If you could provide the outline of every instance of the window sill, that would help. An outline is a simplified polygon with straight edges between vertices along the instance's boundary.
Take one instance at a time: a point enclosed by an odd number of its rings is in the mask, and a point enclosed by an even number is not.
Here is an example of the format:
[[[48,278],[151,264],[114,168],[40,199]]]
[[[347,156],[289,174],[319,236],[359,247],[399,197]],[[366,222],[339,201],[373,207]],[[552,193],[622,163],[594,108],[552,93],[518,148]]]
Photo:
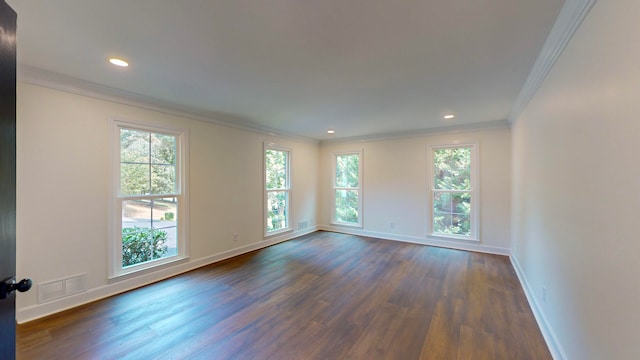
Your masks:
[[[358,228],[362,229],[364,227],[360,224],[349,223],[343,222],[331,222],[330,224],[334,226],[347,227],[354,228]]]
[[[480,242],[480,241],[477,237],[458,236],[451,234],[446,234],[432,233],[427,235],[427,238],[431,238],[439,240],[456,240],[461,241],[476,242]]]
[[[292,232],[293,230],[292,226],[287,228],[285,228],[269,232],[264,234],[264,239],[272,238],[272,237],[283,234],[283,233]]]
[[[183,256],[177,255],[156,261],[134,266],[130,268],[123,269],[119,272],[108,277],[108,282],[110,283],[128,279],[143,275],[165,268],[175,265],[177,263],[186,262],[189,258],[189,256]]]

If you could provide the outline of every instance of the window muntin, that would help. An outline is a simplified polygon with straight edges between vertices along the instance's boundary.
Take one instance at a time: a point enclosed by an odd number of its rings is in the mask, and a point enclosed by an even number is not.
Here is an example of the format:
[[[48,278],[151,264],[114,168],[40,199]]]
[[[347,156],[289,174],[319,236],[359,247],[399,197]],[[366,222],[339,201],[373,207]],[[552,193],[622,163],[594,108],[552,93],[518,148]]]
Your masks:
[[[290,180],[290,168],[291,154],[290,150],[266,146],[264,152],[265,176],[265,235],[271,235],[290,230],[290,221],[289,217],[290,207],[290,193],[291,189]]]
[[[117,230],[113,236],[114,240],[110,270],[111,276],[118,276],[186,257],[186,231],[183,224],[185,201],[184,177],[186,132],[162,129],[136,124],[114,121],[116,149],[116,171],[117,177],[115,195],[115,226]]]
[[[333,222],[337,224],[348,225],[361,226],[362,222],[362,213],[361,168],[361,152],[351,152],[349,153],[339,153],[334,155],[334,176],[333,180],[334,188],[334,193]]]
[[[176,168],[177,137],[173,135],[161,134],[134,129],[120,128],[120,194],[124,196],[130,196],[150,194],[156,195],[177,193]]]
[[[431,235],[465,239],[477,239],[477,224],[478,220],[476,186],[477,163],[476,159],[477,145],[452,145],[450,146],[430,147],[431,167],[431,180],[430,211],[431,215],[430,226]]]

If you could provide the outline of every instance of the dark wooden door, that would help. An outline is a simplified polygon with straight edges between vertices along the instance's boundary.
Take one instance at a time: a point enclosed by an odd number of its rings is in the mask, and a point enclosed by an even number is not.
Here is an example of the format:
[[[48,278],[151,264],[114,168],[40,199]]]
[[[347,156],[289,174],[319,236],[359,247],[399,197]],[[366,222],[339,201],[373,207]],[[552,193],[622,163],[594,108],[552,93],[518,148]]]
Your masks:
[[[15,271],[16,197],[16,96],[16,13],[6,4],[4,0],[0,0],[0,280],[3,287],[14,279]],[[15,292],[0,297],[0,359],[15,359]]]

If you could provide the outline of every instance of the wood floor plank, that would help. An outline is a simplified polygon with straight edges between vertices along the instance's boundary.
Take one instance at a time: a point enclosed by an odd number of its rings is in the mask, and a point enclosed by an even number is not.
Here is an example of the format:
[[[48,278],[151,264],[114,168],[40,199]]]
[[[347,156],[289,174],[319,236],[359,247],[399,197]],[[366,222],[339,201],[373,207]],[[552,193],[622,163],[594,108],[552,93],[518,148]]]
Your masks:
[[[379,307],[372,319],[369,326],[370,330],[363,332],[359,338],[353,345],[346,355],[347,359],[384,359],[403,358],[389,351],[392,343],[397,333],[403,325],[402,320],[406,312],[406,308],[402,308],[392,304],[386,303]]]
[[[491,360],[496,359],[495,348],[495,344],[493,336],[480,329],[474,328],[470,326],[462,325],[460,328],[460,344],[459,346],[457,360]]]
[[[423,344],[420,355],[420,359],[446,360],[457,358],[460,341],[460,328],[462,319],[464,300],[456,298],[442,298],[437,304],[430,322],[430,325]]]
[[[514,271],[507,257],[424,246],[328,232],[318,232],[230,259],[148,286],[17,326],[17,359],[354,359],[551,359]]]

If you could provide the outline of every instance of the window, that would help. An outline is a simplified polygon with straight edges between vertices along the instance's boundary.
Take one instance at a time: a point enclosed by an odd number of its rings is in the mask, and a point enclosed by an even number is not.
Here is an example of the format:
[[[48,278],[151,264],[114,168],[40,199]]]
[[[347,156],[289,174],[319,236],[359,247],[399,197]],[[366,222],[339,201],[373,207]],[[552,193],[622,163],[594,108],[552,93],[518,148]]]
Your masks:
[[[186,137],[185,133],[114,121],[115,143],[114,165],[117,176],[115,187],[115,230],[110,275],[115,276],[132,272],[185,257],[186,241],[184,223],[186,204],[185,187],[185,159]]]
[[[362,161],[362,152],[351,152],[347,153],[340,153],[334,154],[334,192],[333,222],[337,224],[361,226],[362,224]]]
[[[291,189],[290,178],[290,168],[291,154],[290,150],[269,146],[265,146],[264,153],[265,179],[265,236],[273,235],[290,230],[289,212],[290,210],[290,193]]]
[[[431,181],[430,202],[430,235],[464,239],[477,240],[478,213],[477,176],[477,144],[452,145],[429,147]]]

